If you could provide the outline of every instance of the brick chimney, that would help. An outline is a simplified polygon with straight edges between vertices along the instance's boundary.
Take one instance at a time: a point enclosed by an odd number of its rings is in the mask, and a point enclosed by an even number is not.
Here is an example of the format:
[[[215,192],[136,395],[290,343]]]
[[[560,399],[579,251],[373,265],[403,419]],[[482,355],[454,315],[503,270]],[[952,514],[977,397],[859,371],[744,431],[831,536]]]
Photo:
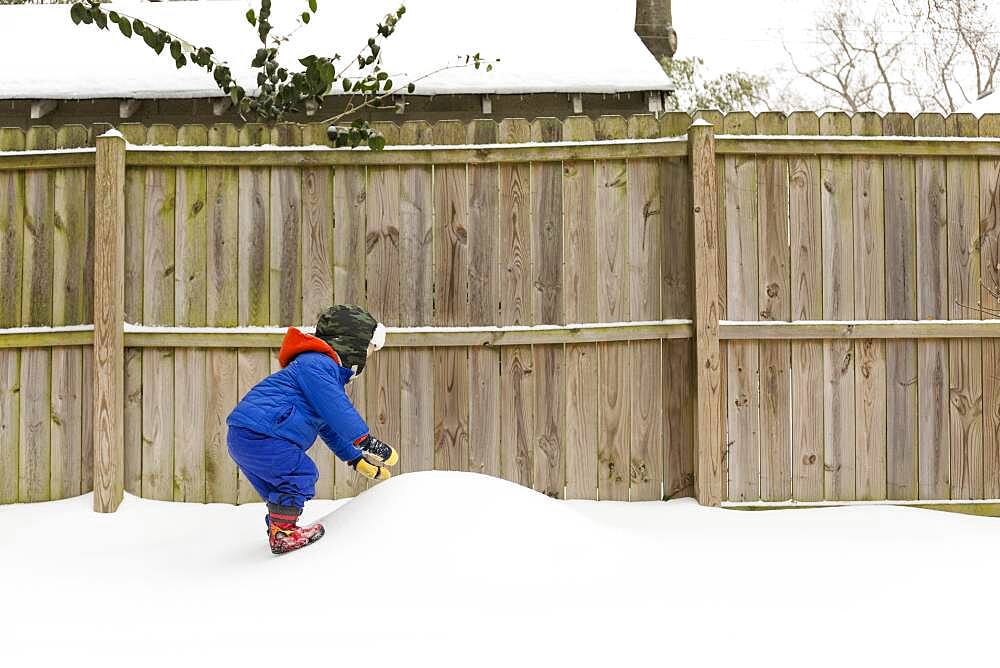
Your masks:
[[[636,0],[636,9],[635,30],[649,50],[658,60],[667,57],[672,57],[677,47],[677,37],[672,25],[671,0]]]

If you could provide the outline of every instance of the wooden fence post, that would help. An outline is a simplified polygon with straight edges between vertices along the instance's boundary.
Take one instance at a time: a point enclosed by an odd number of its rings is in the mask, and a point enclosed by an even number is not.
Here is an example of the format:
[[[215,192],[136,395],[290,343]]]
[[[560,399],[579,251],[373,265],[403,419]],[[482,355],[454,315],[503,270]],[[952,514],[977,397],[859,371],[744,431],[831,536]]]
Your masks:
[[[112,130],[99,137],[96,144],[94,291],[94,439],[94,511],[99,512],[115,512],[123,497],[124,436],[123,431],[124,298],[125,140],[119,132]]]
[[[722,500],[722,462],[723,432],[720,400],[721,384],[719,330],[719,289],[718,266],[719,245],[715,146],[713,126],[705,120],[695,120],[688,130],[688,149],[691,174],[694,251],[693,278],[695,297],[694,325],[696,377],[695,442],[695,484],[697,501],[703,505],[718,506]]]

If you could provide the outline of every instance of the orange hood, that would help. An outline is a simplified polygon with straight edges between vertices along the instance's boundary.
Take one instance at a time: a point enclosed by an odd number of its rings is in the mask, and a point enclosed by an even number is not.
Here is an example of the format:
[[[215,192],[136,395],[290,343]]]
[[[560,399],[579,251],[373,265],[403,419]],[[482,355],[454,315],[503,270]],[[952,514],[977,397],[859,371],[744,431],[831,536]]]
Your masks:
[[[282,368],[287,367],[297,355],[307,352],[317,352],[325,354],[342,366],[341,360],[337,354],[326,342],[319,338],[302,332],[291,326],[287,331],[282,343],[279,353],[279,363]]]

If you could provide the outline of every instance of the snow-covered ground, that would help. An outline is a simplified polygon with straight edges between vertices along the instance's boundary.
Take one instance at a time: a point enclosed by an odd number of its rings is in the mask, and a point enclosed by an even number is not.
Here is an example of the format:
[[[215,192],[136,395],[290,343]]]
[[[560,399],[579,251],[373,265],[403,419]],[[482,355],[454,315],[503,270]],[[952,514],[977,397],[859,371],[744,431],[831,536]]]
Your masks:
[[[307,507],[306,520],[324,519],[327,537],[302,551],[274,558],[266,547],[262,507],[163,503],[128,497],[116,515],[93,514],[90,496],[58,502],[0,507],[0,645],[3,665],[14,666],[373,666],[861,666],[986,665],[995,663],[995,616],[1000,605],[1000,520],[910,508],[862,507],[756,512],[702,508],[689,499],[665,503],[559,502],[504,481],[466,473],[427,472],[396,477],[347,502],[313,501]]]

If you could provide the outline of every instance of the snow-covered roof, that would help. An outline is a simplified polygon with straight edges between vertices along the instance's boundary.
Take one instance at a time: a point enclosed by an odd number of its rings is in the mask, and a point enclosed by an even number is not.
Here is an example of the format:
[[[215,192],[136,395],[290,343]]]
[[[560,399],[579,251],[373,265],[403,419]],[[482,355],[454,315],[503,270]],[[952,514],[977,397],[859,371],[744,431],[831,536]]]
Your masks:
[[[490,73],[469,67],[448,69],[418,81],[415,95],[459,94],[598,93],[672,90],[670,81],[634,31],[635,0],[405,0],[407,10],[395,34],[386,41],[382,51],[383,66],[397,82],[409,81],[457,61],[459,56],[480,52],[484,58],[502,59]],[[91,25],[73,25],[67,5],[16,5],[0,7],[0,99],[181,98],[221,96],[210,74],[192,65],[177,70],[168,54],[158,56],[136,36],[126,40],[112,24],[106,33]],[[103,6],[137,17],[200,46],[212,46],[217,57],[228,62],[236,78],[251,91],[255,83],[248,62],[260,44],[254,29],[244,18],[247,9],[260,4],[241,0],[150,3],[138,0],[121,0]],[[338,51],[348,62],[375,32],[375,23],[400,5],[400,0],[371,0],[360,2],[321,0],[313,21],[297,30],[282,51],[282,60],[298,67],[296,59],[308,54],[331,55]],[[307,3],[300,0],[275,1],[272,21],[278,35],[291,30]]]

